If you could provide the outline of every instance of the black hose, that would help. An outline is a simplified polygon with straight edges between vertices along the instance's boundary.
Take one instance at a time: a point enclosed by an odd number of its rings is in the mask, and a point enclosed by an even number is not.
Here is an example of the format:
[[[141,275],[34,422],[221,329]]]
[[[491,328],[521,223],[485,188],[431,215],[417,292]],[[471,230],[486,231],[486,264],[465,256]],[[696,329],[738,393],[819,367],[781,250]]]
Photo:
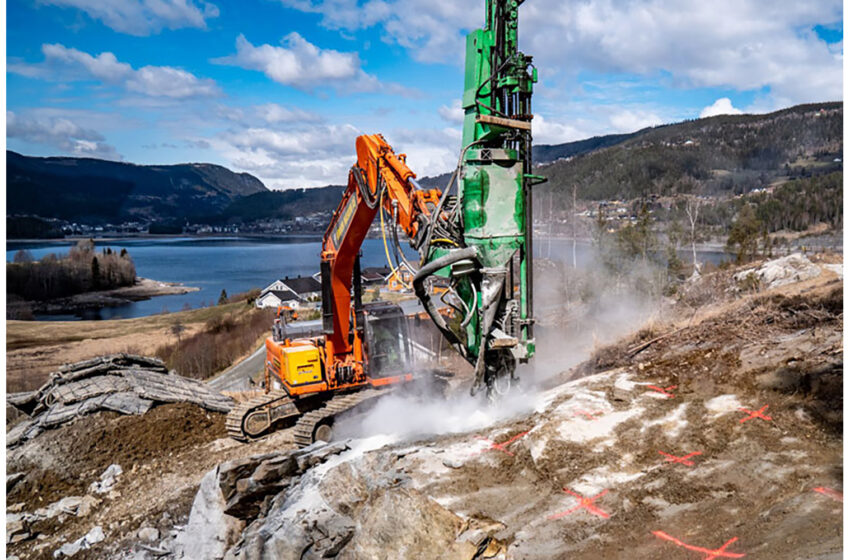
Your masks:
[[[380,190],[380,185],[376,185],[376,193],[373,197],[366,180],[365,176],[365,171],[357,165],[352,167],[351,172],[353,173],[362,197],[367,207],[371,210],[375,208],[379,200]],[[380,179],[380,174],[378,174],[378,179]]]
[[[477,251],[473,246],[460,249],[456,249],[441,257],[422,266],[415,275],[413,281],[414,292],[437,327],[450,343],[464,358],[468,360],[468,353],[459,338],[448,326],[437,310],[424,284],[426,279],[441,269],[465,259],[477,258]]]

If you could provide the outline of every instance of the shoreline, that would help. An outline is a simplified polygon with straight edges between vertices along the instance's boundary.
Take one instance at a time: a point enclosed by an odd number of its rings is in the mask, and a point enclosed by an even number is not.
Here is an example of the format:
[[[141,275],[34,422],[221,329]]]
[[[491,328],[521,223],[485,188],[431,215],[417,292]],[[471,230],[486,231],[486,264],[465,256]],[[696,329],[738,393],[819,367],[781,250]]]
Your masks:
[[[32,313],[54,315],[71,314],[94,308],[116,307],[139,301],[148,300],[158,296],[179,295],[199,291],[198,287],[187,286],[176,282],[163,282],[141,277],[137,277],[134,285],[107,290],[88,292],[67,297],[44,301],[22,300],[7,303],[7,313],[11,307],[26,310]]]

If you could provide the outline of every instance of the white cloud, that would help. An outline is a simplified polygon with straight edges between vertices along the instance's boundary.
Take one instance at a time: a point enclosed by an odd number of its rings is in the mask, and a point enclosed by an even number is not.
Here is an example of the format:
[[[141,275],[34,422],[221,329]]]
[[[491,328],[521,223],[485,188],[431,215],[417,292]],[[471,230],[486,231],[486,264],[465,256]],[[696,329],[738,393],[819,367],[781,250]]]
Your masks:
[[[720,115],[734,115],[741,114],[742,111],[734,107],[730,99],[725,97],[718,99],[711,105],[704,108],[700,113],[700,118],[702,118]]]
[[[43,44],[42,49],[45,58],[43,62],[36,64],[17,63],[8,65],[8,71],[14,73],[30,77],[50,80],[81,81],[95,79],[107,84],[120,86],[131,92],[153,97],[180,99],[215,96],[221,92],[213,80],[200,78],[184,70],[167,66],[145,66],[136,70],[126,63],[118,61],[113,53],[105,52],[96,56],[59,44]]]
[[[645,128],[659,125],[664,123],[663,119],[653,112],[645,110],[639,110],[633,109],[619,111],[610,116],[610,121],[611,127],[614,132],[633,132]]]
[[[69,119],[56,117],[40,117],[19,115],[12,111],[6,111],[6,118],[7,137],[21,140],[26,142],[54,147],[74,156],[119,160],[124,159],[117,152],[114,147],[104,142],[104,137],[99,133],[93,130],[84,128]]]
[[[565,8],[562,0],[535,0],[520,7],[520,40],[523,50],[533,55],[542,79],[557,83],[576,81],[581,70],[599,73],[624,73],[655,77],[668,74],[671,85],[687,88],[720,87],[748,90],[769,88],[774,107],[803,102],[842,99],[842,45],[827,45],[810,28],[843,20],[842,1],[801,2],[789,0],[719,0],[709,3],[680,2],[676,0],[578,0]],[[382,25],[384,40],[408,49],[412,57],[420,61],[457,63],[463,59],[463,33],[484,24],[479,0],[440,2],[429,0],[310,0],[281,0],[283,4],[304,11],[322,14],[322,25],[333,29],[356,30]]]
[[[539,113],[534,116],[532,123],[532,130],[533,142],[536,144],[558,144],[582,139],[588,136],[585,130],[578,128],[574,125],[549,120]]]
[[[298,122],[316,122],[322,120],[320,115],[295,108],[287,108],[275,103],[268,103],[266,104],[257,106],[255,110],[266,122],[272,124]]]
[[[177,68],[169,67],[145,66],[134,72],[131,78],[126,81],[125,87],[131,91],[154,97],[166,97],[178,99],[197,97],[205,97],[218,95],[219,91],[214,81],[207,79],[200,79],[188,72]]]
[[[349,168],[356,162],[355,137],[366,132],[350,122],[323,122],[310,112],[302,119],[293,118],[292,109],[270,104],[235,109],[220,107],[218,113],[230,123],[230,128],[212,136],[193,139],[208,141],[208,147],[218,154],[228,166],[257,175],[269,188],[280,189],[346,184]],[[420,177],[443,173],[453,168],[457,160],[460,143],[460,130],[452,128],[441,129],[406,129],[384,130],[384,134],[397,153],[406,153],[412,170]],[[263,121],[263,114],[273,116]],[[281,113],[286,120],[276,120]]]
[[[431,0],[368,0],[361,4],[356,0],[280,0],[285,5],[302,11],[322,14],[322,24],[328,28],[352,31],[371,27],[380,23],[384,30],[383,40],[388,43],[397,44],[409,50],[414,59],[425,62],[462,62],[465,32],[483,24],[483,12],[480,0],[458,0],[446,2],[435,2]]]
[[[438,114],[446,121],[453,124],[462,124],[464,119],[464,112],[461,105],[461,101],[457,99],[452,102],[451,106],[443,105],[438,109]]]
[[[358,54],[354,52],[342,52],[330,49],[322,49],[311,43],[295,31],[282,38],[280,47],[266,44],[256,46],[252,44],[241,34],[236,39],[236,54],[211,60],[215,63],[236,66],[246,69],[262,72],[268,77],[278,83],[307,91],[330,84],[341,91],[358,92],[377,91],[382,87],[377,78],[362,71]]]
[[[80,9],[93,19],[100,20],[107,26],[116,31],[138,36],[144,36],[159,32],[164,28],[172,29],[187,28],[206,28],[206,19],[219,16],[219,9],[213,4],[201,1],[197,3],[192,0],[37,0],[42,4]]]

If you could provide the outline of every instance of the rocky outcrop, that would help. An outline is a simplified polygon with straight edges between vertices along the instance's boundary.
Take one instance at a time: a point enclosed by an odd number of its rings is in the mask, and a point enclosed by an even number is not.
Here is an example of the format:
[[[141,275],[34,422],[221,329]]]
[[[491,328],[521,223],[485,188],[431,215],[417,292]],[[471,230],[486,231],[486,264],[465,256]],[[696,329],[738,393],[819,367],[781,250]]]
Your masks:
[[[812,279],[820,275],[821,271],[820,267],[800,253],[794,253],[787,256],[765,262],[759,267],[742,270],[734,275],[734,279],[740,283],[746,283],[750,277],[758,280],[760,285],[768,289]]]

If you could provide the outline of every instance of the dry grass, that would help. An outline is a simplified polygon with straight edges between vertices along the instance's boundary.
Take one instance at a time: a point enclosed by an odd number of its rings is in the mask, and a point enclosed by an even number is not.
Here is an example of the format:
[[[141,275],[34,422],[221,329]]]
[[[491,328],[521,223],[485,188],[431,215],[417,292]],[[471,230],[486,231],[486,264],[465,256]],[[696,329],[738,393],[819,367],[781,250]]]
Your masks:
[[[274,318],[274,309],[251,309],[250,311],[214,317],[207,321],[202,329],[187,336],[182,332],[179,339],[159,347],[155,350],[155,355],[166,362],[169,368],[174,369],[183,375],[198,379],[205,379],[226,368],[256,348],[259,339],[264,338],[268,333]]]
[[[167,314],[160,314],[142,318],[100,321],[80,321],[58,322],[34,321],[7,321],[7,370],[6,387],[8,392],[32,390],[44,383],[49,372],[54,371],[63,363],[74,362],[100,355],[118,352],[129,352],[152,355],[157,348],[176,341],[172,328],[178,322],[184,327],[181,337],[189,337],[201,331],[207,322],[226,315],[239,316],[251,312],[252,308],[243,302]]]

